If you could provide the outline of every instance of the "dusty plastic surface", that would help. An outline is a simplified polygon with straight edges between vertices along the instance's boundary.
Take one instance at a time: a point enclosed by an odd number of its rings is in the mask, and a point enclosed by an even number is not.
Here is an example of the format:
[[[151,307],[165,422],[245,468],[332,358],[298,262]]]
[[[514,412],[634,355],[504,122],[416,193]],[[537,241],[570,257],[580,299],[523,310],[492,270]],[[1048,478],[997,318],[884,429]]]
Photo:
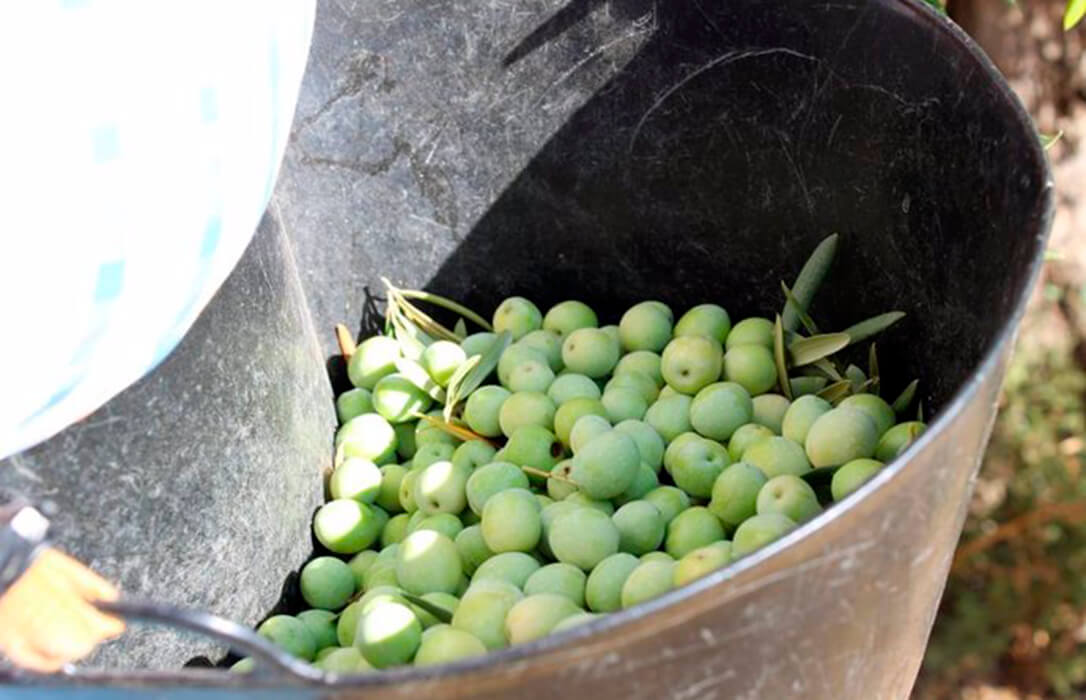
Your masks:
[[[39,447],[0,463],[0,489],[58,505],[53,540],[120,586],[124,592],[212,610],[249,623],[259,622],[279,600],[285,582],[312,552],[310,518],[323,499],[321,470],[330,465],[329,440],[336,423],[330,390],[283,235],[267,216],[242,261],[180,346],[157,370],[90,416]],[[138,625],[118,641],[103,646],[89,664],[105,668],[176,668],[195,657],[220,658],[223,650],[206,639]]]
[[[293,138],[269,215],[291,242],[312,329],[284,342],[305,362],[318,342],[325,360],[336,353],[331,327],[336,321],[360,322],[365,291],[378,291],[380,275],[454,296],[487,314],[503,296],[517,292],[547,304],[576,294],[612,317],[632,301],[655,296],[678,307],[712,299],[739,316],[780,307],[779,279],[790,278],[819,239],[836,230],[842,237],[839,259],[812,312],[827,326],[842,327],[878,311],[899,307],[910,315],[880,343],[880,364],[890,387],[921,376],[925,407],[941,409],[924,439],[853,498],[760,553],[666,597],[565,634],[446,669],[396,671],[342,682],[367,698],[424,694],[435,697],[552,697],[554,686],[580,697],[904,697],[913,684],[961,525],[971,482],[990,429],[1004,365],[1029,285],[1035,278],[1048,225],[1050,188],[1046,164],[1028,119],[994,70],[967,38],[918,2],[895,0],[864,2],[537,2],[518,4],[389,1],[321,4]],[[125,676],[125,683],[159,688],[183,683],[254,684],[257,680],[200,676]],[[315,465],[329,452],[331,430],[308,414],[300,430]],[[202,603],[248,622],[253,610],[209,597]],[[277,480],[312,476],[301,460],[282,461]],[[252,565],[239,554],[222,571],[237,584]],[[259,560],[281,576],[303,560],[280,556]],[[330,391],[316,381],[297,407],[327,401]],[[311,494],[282,514],[300,520],[314,504]],[[215,309],[246,303],[224,294]],[[191,571],[176,567],[169,575],[185,582]]]

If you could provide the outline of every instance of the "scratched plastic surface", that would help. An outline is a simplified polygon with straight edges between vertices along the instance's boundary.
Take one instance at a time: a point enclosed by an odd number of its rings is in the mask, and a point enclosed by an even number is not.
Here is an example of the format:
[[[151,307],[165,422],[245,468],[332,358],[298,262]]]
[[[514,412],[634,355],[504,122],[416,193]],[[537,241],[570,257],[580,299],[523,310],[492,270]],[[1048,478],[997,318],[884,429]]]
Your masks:
[[[503,295],[520,292],[545,304],[576,294],[612,315],[633,300],[656,296],[678,307],[712,298],[739,316],[780,306],[778,280],[792,276],[817,240],[834,231],[842,234],[842,254],[813,312],[829,326],[841,326],[890,307],[910,314],[879,346],[891,387],[921,375],[932,428],[906,455],[848,500],[761,552],[669,595],[566,633],[447,668],[402,670],[337,681],[336,688],[298,689],[298,697],[541,697],[710,698],[897,698],[907,696],[915,679],[991,422],[1006,359],[1028,290],[1036,276],[1051,207],[1049,173],[1029,120],[989,63],[959,30],[913,0],[821,2],[536,0],[514,4],[385,0],[320,4],[310,63],[276,195],[254,251],[285,245],[284,265],[305,293],[292,296],[306,320],[297,336],[281,336],[289,348],[320,348],[335,377],[333,322],[360,323],[366,290],[378,290],[380,275],[448,294],[488,312]],[[104,689],[115,683],[162,692],[205,683],[251,697],[279,682],[194,673],[148,676],[125,671],[82,679]],[[245,425],[245,409],[212,391],[205,399]],[[211,308],[244,308],[241,288],[220,295]],[[301,562],[279,554],[261,564],[285,572]],[[254,615],[224,606],[214,610],[252,623]],[[301,466],[286,462],[277,467],[285,479]],[[325,385],[313,394],[331,400]]]

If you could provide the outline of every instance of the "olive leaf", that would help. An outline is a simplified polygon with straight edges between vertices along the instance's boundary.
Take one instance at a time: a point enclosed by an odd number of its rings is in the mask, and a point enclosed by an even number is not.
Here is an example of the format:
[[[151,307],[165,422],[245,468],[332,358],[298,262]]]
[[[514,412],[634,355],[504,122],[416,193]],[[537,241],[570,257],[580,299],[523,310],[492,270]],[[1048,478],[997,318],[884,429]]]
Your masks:
[[[896,399],[891,404],[892,409],[898,414],[904,413],[912,402],[918,386],[918,380],[915,379],[906,386],[906,387]]]
[[[444,340],[458,343],[462,339],[413,305],[405,304],[404,309],[405,315],[412,320],[424,331],[436,340]]]
[[[792,344],[797,341],[805,338],[806,336],[794,331],[784,330],[783,333],[784,343],[786,347]]]
[[[861,368],[855,365],[851,364],[845,369],[845,377],[851,382],[852,388],[852,393],[860,393],[860,387],[864,385],[869,380]]]
[[[410,604],[421,609],[434,617],[441,623],[448,624],[452,622],[453,613],[445,608],[422,598],[409,593],[404,592],[399,595]]]
[[[827,386],[828,381],[825,377],[817,376],[799,376],[791,379],[790,383],[792,394],[797,397],[809,394],[816,394]]]
[[[420,309],[406,300],[398,290],[389,289],[390,303],[395,303],[404,316],[418,325],[423,331],[437,339],[459,342],[459,338],[451,331],[446,328]]]
[[[1040,140],[1043,148],[1047,150],[1060,140],[1064,134],[1062,129],[1055,134],[1038,134]],[[1086,7],[1086,1],[1082,4]]]
[[[457,403],[468,396],[485,381],[497,366],[502,354],[512,341],[512,334],[507,330],[497,335],[488,348],[481,354],[469,359],[465,364],[471,362],[475,357],[479,358],[467,372],[457,378],[460,369],[455,373],[449,383],[448,396],[444,412],[446,421],[451,421],[453,411]],[[453,380],[458,380],[454,390]]]
[[[1086,0],[1071,0],[1066,4],[1065,13],[1063,19],[1063,27],[1066,32],[1072,29],[1086,14]]]
[[[507,330],[498,334],[486,351],[481,354],[479,362],[462,380],[460,390],[462,397],[466,397],[481,385],[497,366],[501,356],[512,342],[512,334]]]
[[[468,335],[467,327],[465,322],[463,318],[459,318],[456,323],[454,327],[453,332],[462,339]]]
[[[905,316],[905,313],[900,311],[890,311],[865,320],[846,328],[843,332],[849,335],[852,345],[875,335],[885,330]]]
[[[908,449],[924,431],[925,426],[920,422],[909,422],[906,432],[906,439],[897,450],[894,456],[896,457],[900,455]]]
[[[811,366],[818,369],[829,379],[835,381],[841,381],[843,378],[841,374],[830,360],[823,358],[811,364]]]
[[[788,349],[791,359],[791,366],[797,367],[813,363],[835,353],[849,345],[851,337],[846,333],[827,333],[797,340],[789,345]]]
[[[786,297],[786,309],[792,309],[808,333],[816,335],[819,331],[817,326],[813,320],[801,306],[799,300],[795,298],[794,294],[782,280],[780,286]]]
[[[432,293],[418,290],[399,289],[386,278],[382,276],[381,281],[385,285],[388,296],[389,314],[399,313],[402,317],[410,319],[424,331],[435,338],[458,342],[466,336],[466,324],[461,334],[450,330],[408,300],[413,299],[424,301],[457,313],[462,321],[467,318],[489,331],[492,327],[483,318],[471,310],[456,302]]]
[[[432,399],[442,403],[446,402],[446,393],[444,389],[434,382],[422,366],[412,360],[405,358],[396,358],[395,363],[398,372],[415,386],[427,394]]]
[[[450,392],[455,384],[457,387],[462,381],[464,376],[470,371],[482,360],[482,354],[476,354],[466,359],[454,372],[451,376],[447,386]]]
[[[872,379],[868,378],[859,384],[853,386],[852,395],[866,393],[873,387],[875,383]]]
[[[474,355],[470,357],[455,370],[447,385],[446,400],[443,414],[446,422],[451,422],[453,411],[461,396],[460,392],[460,388],[466,375],[475,369],[482,359],[482,355]]]
[[[935,9],[939,14],[946,15],[945,0],[923,0],[925,3]]]
[[[880,381],[878,360],[877,356],[876,343],[872,342],[869,348],[868,359],[869,368],[868,373],[873,382],[874,392],[875,396],[879,394],[879,385]]]
[[[917,422],[924,422],[924,415],[923,404],[922,400],[918,402],[917,413]]]
[[[837,402],[845,398],[850,395],[852,387],[851,381],[845,380],[841,380],[827,386],[823,389],[817,392],[817,396],[831,403]]]
[[[782,315],[782,322],[785,330],[794,330],[800,321],[799,312],[806,312],[832,264],[837,249],[838,235],[833,234],[819,243],[802,268],[791,289],[792,295],[796,301],[796,309],[792,309],[793,303],[786,303]]]
[[[425,349],[433,340],[408,319],[402,316],[398,310],[394,310],[388,315],[393,331],[393,335],[400,345],[401,352],[405,357],[415,360],[419,359]]]
[[[774,358],[777,370],[778,382],[783,394],[791,401],[793,397],[790,382],[787,371],[787,366],[785,358],[785,350],[781,315],[776,314],[773,332],[774,342]]]
[[[421,300],[449,310],[473,322],[488,332],[493,332],[493,326],[477,313],[459,303],[441,296],[428,292],[417,290],[397,290],[402,297]]]

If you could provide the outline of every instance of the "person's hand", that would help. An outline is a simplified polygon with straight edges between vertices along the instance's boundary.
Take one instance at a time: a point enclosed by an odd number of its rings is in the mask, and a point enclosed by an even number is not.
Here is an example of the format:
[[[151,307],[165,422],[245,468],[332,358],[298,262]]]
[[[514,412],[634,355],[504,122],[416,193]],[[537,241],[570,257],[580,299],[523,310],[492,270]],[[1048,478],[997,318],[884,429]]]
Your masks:
[[[50,548],[41,552],[28,569],[0,598],[0,651],[19,667],[40,672],[52,672],[91,653],[99,644],[122,633],[125,625],[120,619],[100,613],[89,601],[96,600],[115,600],[118,592],[111,584],[69,556]]]

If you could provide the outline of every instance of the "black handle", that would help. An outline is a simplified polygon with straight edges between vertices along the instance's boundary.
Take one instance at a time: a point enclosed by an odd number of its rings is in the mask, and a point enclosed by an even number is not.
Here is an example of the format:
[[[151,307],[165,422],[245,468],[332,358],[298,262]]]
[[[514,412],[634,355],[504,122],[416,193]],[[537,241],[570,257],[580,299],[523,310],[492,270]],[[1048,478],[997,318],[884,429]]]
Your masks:
[[[250,629],[232,621],[209,613],[155,602],[123,598],[115,601],[99,601],[94,604],[103,612],[121,617],[126,620],[158,623],[203,634],[226,644],[232,649],[241,652],[266,666],[267,670],[278,676],[292,677],[299,680],[322,682],[326,680],[326,674],[283,650]]]

